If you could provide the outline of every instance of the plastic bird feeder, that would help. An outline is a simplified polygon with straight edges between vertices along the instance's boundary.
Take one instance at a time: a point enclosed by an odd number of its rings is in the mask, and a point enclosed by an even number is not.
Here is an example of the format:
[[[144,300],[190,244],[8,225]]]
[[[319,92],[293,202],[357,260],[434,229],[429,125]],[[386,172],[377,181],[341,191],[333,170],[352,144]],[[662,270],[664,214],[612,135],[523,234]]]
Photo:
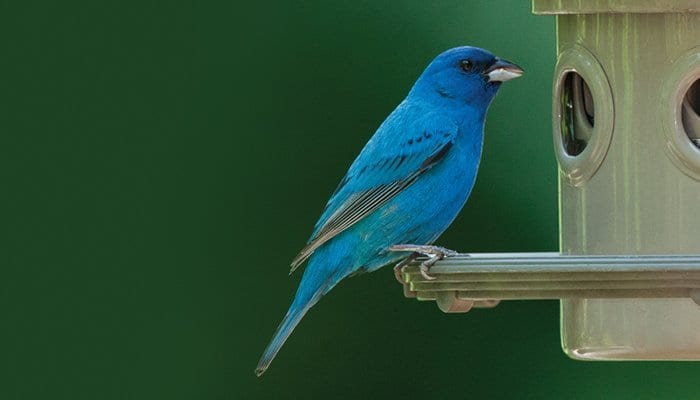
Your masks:
[[[553,121],[554,148],[559,166],[560,253],[476,254],[442,260],[431,271],[438,279],[425,281],[414,264],[404,269],[405,295],[435,301],[444,312],[464,312],[473,307],[493,307],[502,299],[561,299],[561,333],[563,350],[572,358],[594,360],[700,359],[700,213],[696,212],[700,198],[700,0],[657,1],[627,0],[533,0],[533,13],[557,16],[557,65],[554,72]]]

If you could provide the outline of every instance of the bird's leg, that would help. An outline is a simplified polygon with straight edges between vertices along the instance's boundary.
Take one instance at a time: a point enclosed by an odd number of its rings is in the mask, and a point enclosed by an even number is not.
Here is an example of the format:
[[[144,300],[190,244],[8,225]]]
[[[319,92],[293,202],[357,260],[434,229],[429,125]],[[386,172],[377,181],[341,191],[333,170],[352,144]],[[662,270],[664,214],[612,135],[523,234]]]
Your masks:
[[[393,269],[394,271],[395,277],[399,283],[403,285],[405,283],[403,279],[402,278],[402,273],[403,267],[411,262],[416,258],[418,257],[419,253],[413,252],[407,257],[395,265]]]
[[[389,247],[389,251],[410,251],[427,256],[429,259],[421,263],[420,268],[421,275],[427,280],[433,280],[437,278],[430,275],[429,272],[430,268],[438,261],[443,259],[446,257],[454,256],[459,254],[458,252],[438,246],[428,245],[399,244]]]

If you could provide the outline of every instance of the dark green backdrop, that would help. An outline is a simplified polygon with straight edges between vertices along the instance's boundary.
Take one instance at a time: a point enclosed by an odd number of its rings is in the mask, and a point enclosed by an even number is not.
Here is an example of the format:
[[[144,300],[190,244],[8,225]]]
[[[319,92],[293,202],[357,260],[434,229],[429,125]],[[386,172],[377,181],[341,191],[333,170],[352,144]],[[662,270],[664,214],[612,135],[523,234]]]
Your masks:
[[[406,299],[389,269],[347,280],[311,311],[262,380],[252,374],[259,356],[288,305],[301,275],[287,276],[288,263],[304,243],[327,198],[358,151],[433,56],[450,47],[465,44],[484,47],[525,67],[524,78],[506,84],[490,110],[483,164],[469,205],[439,243],[465,252],[556,250],[556,166],[551,148],[550,97],[554,52],[554,18],[531,16],[528,1],[338,1],[249,3],[184,1],[123,3],[17,2],[0,6],[0,180],[1,184],[0,297],[0,399],[72,399],[493,398],[691,398],[696,394],[700,363],[587,363],[570,361],[559,350],[557,302],[507,302],[492,310],[476,310],[464,315],[445,315],[433,304]]]

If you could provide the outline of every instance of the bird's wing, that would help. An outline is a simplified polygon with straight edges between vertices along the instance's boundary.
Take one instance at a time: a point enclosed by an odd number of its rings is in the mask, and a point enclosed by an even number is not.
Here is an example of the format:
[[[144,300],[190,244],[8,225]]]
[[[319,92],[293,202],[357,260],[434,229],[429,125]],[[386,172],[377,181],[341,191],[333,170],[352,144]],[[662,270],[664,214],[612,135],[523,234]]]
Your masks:
[[[368,143],[348,171],[331,197],[308,243],[291,263],[291,273],[309,257],[317,248],[379,208],[416,181],[424,173],[442,160],[449,151],[457,134],[457,127],[452,123],[433,118],[423,118],[423,122],[408,127],[413,134],[402,134],[396,131],[402,124],[388,124],[388,119]]]

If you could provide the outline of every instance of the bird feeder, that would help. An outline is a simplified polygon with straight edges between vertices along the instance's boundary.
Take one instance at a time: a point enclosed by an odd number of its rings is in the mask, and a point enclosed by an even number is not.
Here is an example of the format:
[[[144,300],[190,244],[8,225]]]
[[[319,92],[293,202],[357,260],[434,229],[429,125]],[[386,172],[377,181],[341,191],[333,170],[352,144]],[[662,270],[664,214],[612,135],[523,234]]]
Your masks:
[[[533,13],[556,16],[558,62],[554,71],[553,116],[554,149],[559,167],[560,253],[480,254],[452,257],[437,263],[430,272],[438,279],[425,280],[414,265],[404,268],[405,295],[435,301],[444,312],[464,312],[473,307],[491,307],[506,299],[561,299],[561,332],[563,349],[571,358],[592,360],[651,359],[700,359],[700,213],[696,212],[700,203],[700,0],[657,1],[627,0],[533,0]]]

